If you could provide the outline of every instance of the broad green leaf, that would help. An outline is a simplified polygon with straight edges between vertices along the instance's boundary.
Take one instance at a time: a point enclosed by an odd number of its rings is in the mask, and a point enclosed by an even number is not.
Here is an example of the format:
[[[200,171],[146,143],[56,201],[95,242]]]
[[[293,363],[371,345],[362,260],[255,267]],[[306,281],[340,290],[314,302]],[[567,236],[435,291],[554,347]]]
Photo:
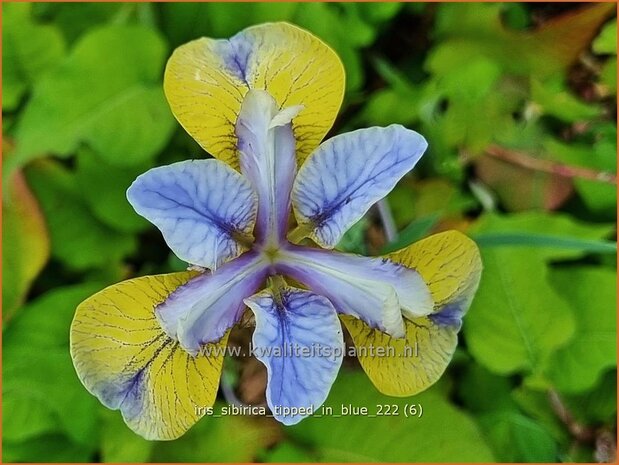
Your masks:
[[[225,415],[217,417],[211,417],[207,415],[182,437],[173,442],[161,442],[156,444],[152,457],[152,461],[163,462],[252,462],[258,454],[278,440],[281,433],[279,426],[274,420],[264,418],[239,415]],[[217,402],[214,407],[214,413],[220,413],[223,405]]]
[[[558,453],[556,444],[553,438],[543,427],[524,415],[514,412],[496,412],[482,415],[479,420],[495,453],[497,460],[501,462],[558,462]]]
[[[47,261],[50,252],[49,238],[47,228],[37,200],[31,192],[21,172],[15,172],[8,182],[7,195],[3,196],[2,235],[2,265],[3,269],[2,280],[2,314],[4,322],[10,319],[23,302],[32,282],[42,269]]]
[[[50,152],[57,155],[69,155],[77,149],[80,143],[88,144],[110,163],[119,166],[135,165],[153,158],[166,144],[174,127],[173,119],[164,97],[161,82],[161,75],[166,53],[165,43],[155,31],[137,26],[108,26],[90,31],[76,44],[67,59],[37,83],[33,95],[20,120],[16,132],[16,155],[13,163],[22,163]]]
[[[54,414],[47,404],[41,392],[39,396],[27,395],[11,390],[7,390],[3,392],[3,441],[22,442],[46,433],[52,433],[58,430],[58,421]]]
[[[617,374],[616,369],[607,371],[599,382],[593,387],[580,394],[570,395],[562,395],[563,401],[569,411],[574,415],[575,419],[585,424],[594,424],[600,422],[604,423],[610,426],[616,423],[617,407]]]
[[[246,27],[265,22],[290,21],[295,11],[303,6],[293,2],[269,2],[238,4],[240,3],[204,2],[180,3],[163,3],[162,10],[163,29],[173,45],[179,45],[184,42],[203,36],[222,38],[228,38]]]
[[[555,412],[551,403],[550,394],[547,390],[538,390],[532,389],[526,386],[521,386],[512,391],[512,397],[522,412],[535,421],[551,434],[557,443],[566,448],[571,443],[571,436],[565,425]]]
[[[48,291],[41,296],[25,305],[20,313],[8,323],[3,334],[3,342],[6,347],[32,346],[41,349],[61,349],[69,347],[68,334],[69,328],[78,304],[87,297],[104,287],[104,283],[89,282],[89,283],[57,288]]]
[[[480,240],[482,259],[484,270],[479,288],[471,309],[464,321],[464,331],[471,354],[485,367],[498,374],[507,374],[520,371],[531,372],[540,372],[555,351],[566,344],[576,330],[573,313],[564,292],[548,283],[549,269],[547,262],[552,259],[567,259],[581,257],[587,248],[564,247],[567,240],[598,239],[607,236],[614,230],[614,225],[580,223],[565,215],[530,212],[510,216],[485,215],[469,233]],[[501,234],[539,237],[539,234],[558,237],[556,243],[546,240],[540,243],[531,242],[518,245],[484,246],[484,236],[499,238]]]
[[[148,462],[155,442],[146,440],[136,434],[127,427],[123,420],[119,412],[102,409],[102,420],[100,446],[101,446],[101,461],[107,463],[123,463],[136,462],[141,463]]]
[[[31,13],[33,4],[27,3],[2,3],[3,21],[2,39],[3,43],[2,72],[2,110],[14,110],[30,86],[43,76],[49,70],[59,63],[65,54],[65,45],[63,37],[56,26],[49,24],[45,25],[35,22]]]
[[[402,9],[403,5],[402,3],[394,2],[385,2],[383,3],[357,3],[357,8],[361,17],[367,22],[374,24],[379,24],[389,20],[395,16]]]
[[[94,414],[97,402],[82,386],[75,375],[68,348],[68,331],[76,307],[79,302],[100,288],[98,284],[84,284],[52,290],[25,306],[20,314],[10,322],[3,335],[3,399],[5,406],[3,418],[3,437],[11,441],[21,441],[33,438],[43,433],[64,432],[76,442],[90,446],[95,439],[97,420]]]
[[[131,233],[139,232],[147,228],[151,225],[133,210],[126,197],[126,191],[136,177],[146,171],[150,166],[146,164],[123,168],[112,165],[107,162],[95,152],[84,148],[78,152],[76,175],[82,197],[92,212],[97,218],[108,226],[122,232]]]
[[[509,378],[496,375],[492,373],[483,367],[471,361],[465,366],[464,371],[456,386],[458,391],[459,396],[466,407],[474,412],[485,412],[514,410],[515,404],[511,397],[512,383]]]
[[[23,442],[12,442],[3,440],[2,449],[2,458],[4,463],[16,462],[37,463],[51,463],[55,462],[66,463],[91,462],[95,460],[95,450],[91,447],[75,444],[62,435],[55,434],[53,435],[46,435],[30,440]]]
[[[549,359],[546,371],[548,378],[559,391],[567,393],[579,393],[591,388],[600,378],[604,370],[617,365],[617,324],[616,317],[617,297],[616,282],[617,278],[616,271],[592,266],[583,266],[553,270],[550,276],[553,287],[564,296],[569,303],[576,318],[576,331],[569,344],[558,351]]]
[[[41,205],[50,232],[52,256],[73,269],[83,269],[98,267],[118,261],[130,254],[137,245],[135,237],[115,231],[101,223],[93,216],[83,199],[74,176],[59,164],[50,160],[42,160],[29,166],[26,171],[26,176]]]
[[[493,460],[493,456],[474,422],[463,412],[451,404],[438,392],[431,390],[410,398],[398,398],[383,396],[375,390],[362,372],[341,370],[325,405],[333,408],[334,415],[324,415],[320,417],[311,417],[288,429],[292,436],[311,446],[322,462],[445,462],[457,460],[464,462],[488,462]],[[372,417],[352,414],[340,416],[342,406],[366,407]],[[375,416],[378,405],[398,405],[398,416]],[[403,416],[406,404],[422,405],[423,410],[422,417]]]
[[[363,67],[358,49],[359,45],[355,44],[355,35],[358,31],[357,27],[348,19],[346,11],[328,3],[316,2],[303,3],[301,8],[296,11],[293,20],[295,24],[310,31],[334,49],[342,61],[346,72],[346,91],[350,92],[358,90],[362,86],[364,78]],[[360,25],[364,43],[368,41],[367,32],[364,25]],[[352,30],[344,28],[344,24],[351,26]],[[341,27],[332,27],[338,23]]]
[[[67,2],[55,2],[53,3],[38,3],[33,5],[34,13],[48,20],[52,20],[60,29],[69,42],[73,42],[90,29],[92,29],[103,23],[122,20],[131,12],[135,10],[136,3],[88,2],[79,3]]]
[[[519,247],[480,248],[484,270],[479,288],[464,322],[464,332],[469,350],[476,360],[494,373],[505,375],[520,371],[529,372],[539,370],[544,361],[559,347],[565,344],[574,331],[574,322],[569,306],[548,283],[548,269],[543,260],[543,255],[534,249]]]

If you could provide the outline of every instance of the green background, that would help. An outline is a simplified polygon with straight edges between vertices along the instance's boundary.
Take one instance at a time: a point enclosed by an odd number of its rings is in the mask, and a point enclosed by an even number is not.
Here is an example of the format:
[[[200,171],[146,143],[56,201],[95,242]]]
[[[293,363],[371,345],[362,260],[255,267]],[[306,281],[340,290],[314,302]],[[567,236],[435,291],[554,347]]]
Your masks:
[[[49,4],[3,4],[3,122],[3,461],[533,461],[538,462],[610,460],[616,443],[616,185],[608,181],[616,171],[616,22],[613,5],[519,4],[214,4]],[[399,234],[393,243],[386,240],[380,220],[373,211],[348,233],[339,248],[370,255],[397,248],[434,232],[454,228],[464,231],[479,243],[485,267],[479,291],[465,320],[457,352],[445,376],[425,393],[405,400],[379,395],[354,360],[346,360],[326,405],[420,404],[424,410],[421,418],[379,417],[310,418],[288,429],[269,419],[248,417],[205,418],[180,440],[164,443],[146,442],[128,431],[117,412],[107,411],[78,383],[68,352],[68,330],[77,303],[99,289],[129,277],[183,269],[185,265],[171,255],[158,232],[130,209],[123,192],[137,175],[152,166],[207,156],[173,119],[162,92],[162,70],[173,48],[199,36],[227,37],[252,24],[284,19],[312,31],[338,51],[347,71],[346,101],[331,134],[367,126],[401,123],[422,133],[431,145],[421,164],[387,197]],[[242,398],[262,398],[264,375],[253,360],[226,360],[225,378]],[[546,168],[561,169],[561,174],[546,174]]]

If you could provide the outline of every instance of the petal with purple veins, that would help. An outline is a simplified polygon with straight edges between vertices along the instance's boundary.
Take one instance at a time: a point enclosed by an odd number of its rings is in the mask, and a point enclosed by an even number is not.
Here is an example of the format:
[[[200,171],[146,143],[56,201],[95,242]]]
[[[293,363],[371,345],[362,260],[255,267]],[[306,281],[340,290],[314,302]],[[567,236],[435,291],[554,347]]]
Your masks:
[[[247,252],[236,259],[225,264],[213,273],[207,272],[192,279],[172,292],[155,310],[156,316],[163,328],[170,337],[179,341],[181,347],[190,353],[196,354],[204,344],[217,341],[226,334],[227,330],[239,321],[245,308],[243,299],[255,293],[263,283],[267,275],[269,264],[263,261],[262,257],[254,252]]]
[[[179,258],[189,263],[212,269],[241,254],[246,248],[243,244],[251,243],[257,211],[257,198],[249,182],[227,165],[216,160],[191,160],[151,169],[137,178],[127,191],[127,198],[137,213],[149,220],[159,228],[167,244]]]
[[[245,300],[255,314],[256,326],[253,336],[253,348],[255,356],[267,367],[268,379],[266,393],[268,404],[275,418],[286,425],[296,424],[307,415],[291,409],[306,409],[306,413],[315,410],[325,401],[341,365],[344,349],[342,329],[335,310],[326,298],[308,291],[286,286],[276,290],[268,289]]]
[[[323,143],[308,158],[300,169],[294,183],[292,194],[292,202],[299,228],[303,236],[308,236],[322,247],[333,248],[341,239],[344,233],[365,214],[372,205],[389,193],[400,179],[416,165],[427,147],[425,139],[420,135],[399,125],[392,125],[385,128],[377,127],[359,130],[337,136]]]
[[[238,139],[239,159],[242,173],[249,179],[257,193],[259,202],[256,230],[257,239],[261,242],[270,242],[276,246],[284,237],[287,229],[290,206],[290,193],[296,169],[295,143],[291,121],[302,108],[299,106],[286,108],[280,111],[273,97],[263,90],[251,90],[245,95],[235,130]]]
[[[408,317],[426,315],[433,310],[433,302],[428,288],[421,276],[414,270],[384,258],[371,258],[307,247],[291,246],[280,252],[276,267],[280,273],[286,274],[307,286],[313,291],[327,297],[333,304],[338,312],[356,317],[367,323],[370,327],[379,329],[395,337],[402,337],[404,333],[402,314]]]

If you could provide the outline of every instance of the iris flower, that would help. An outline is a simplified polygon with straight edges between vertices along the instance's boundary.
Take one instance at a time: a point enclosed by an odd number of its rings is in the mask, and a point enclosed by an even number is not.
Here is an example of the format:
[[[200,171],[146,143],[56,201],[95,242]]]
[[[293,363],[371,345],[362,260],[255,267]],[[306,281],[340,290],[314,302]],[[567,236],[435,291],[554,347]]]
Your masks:
[[[192,266],[189,271],[131,279],[106,288],[79,305],[71,328],[71,353],[82,384],[107,407],[120,410],[128,426],[145,438],[164,440],[183,435],[215,401],[228,335],[247,311],[254,316],[253,350],[267,370],[266,400],[275,418],[287,425],[296,423],[324,402],[337,375],[344,353],[343,324],[351,335],[361,365],[379,391],[392,396],[409,396],[424,390],[440,377],[454,352],[462,318],[478,285],[481,266],[476,244],[455,230],[438,234],[385,257],[366,257],[333,251],[343,235],[417,163],[428,145],[421,135],[398,125],[353,131],[321,142],[336,117],[344,92],[344,69],[335,52],[310,33],[284,22],[251,27],[227,40],[203,38],[178,47],[165,68],[164,89],[173,113],[186,131],[216,159],[190,160],[152,169],[138,177],[128,190],[127,198],[137,212],[158,227],[172,252]]]

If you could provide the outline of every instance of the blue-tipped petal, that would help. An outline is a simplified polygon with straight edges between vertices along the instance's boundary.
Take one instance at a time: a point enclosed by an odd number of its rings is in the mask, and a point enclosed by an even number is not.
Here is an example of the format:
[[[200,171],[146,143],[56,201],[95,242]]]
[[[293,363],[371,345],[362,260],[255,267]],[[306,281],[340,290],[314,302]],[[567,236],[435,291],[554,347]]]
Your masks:
[[[249,182],[227,165],[217,160],[190,160],[152,169],[139,176],[127,191],[127,198],[137,213],[149,220],[159,228],[167,244],[179,258],[189,263],[212,269],[239,255],[245,250],[237,238],[244,242],[251,241],[257,212],[257,198]]]
[[[192,279],[178,288],[156,307],[155,313],[162,327],[170,337],[179,341],[181,347],[190,353],[197,354],[203,344],[217,341],[226,334],[227,330],[240,320],[245,306],[242,300],[255,293],[263,283],[267,275],[269,264],[264,262],[260,255],[254,252],[248,252],[225,264],[213,273],[207,272]]]
[[[300,169],[293,186],[292,201],[296,218],[303,232],[322,247],[333,248],[339,242],[346,230],[359,220],[375,202],[386,196],[403,176],[415,166],[427,147],[425,139],[420,135],[399,125],[392,125],[385,128],[371,128],[359,130],[337,136],[321,144],[315,152],[311,154]]]
[[[249,90],[244,98],[235,130],[238,139],[239,159],[242,173],[250,180],[258,194],[259,203],[256,233],[258,241],[265,242],[271,241],[275,245],[284,237],[287,229],[290,206],[290,193],[296,169],[295,144],[291,121],[302,108],[298,106],[286,108],[281,111],[272,96],[261,90]]]
[[[284,287],[275,294],[270,288],[245,300],[255,314],[256,326],[253,337],[254,354],[267,367],[268,379],[266,394],[268,404],[275,418],[286,425],[298,423],[310,412],[317,409],[326,399],[341,365],[344,349],[342,329],[334,308],[326,298],[307,291],[290,287]],[[298,409],[306,409],[302,414]]]
[[[414,270],[384,258],[371,258],[306,247],[291,246],[282,252],[276,266],[279,272],[290,276],[307,286],[313,291],[326,297],[330,300],[338,312],[356,317],[367,323],[370,327],[379,329],[395,337],[403,337],[404,329],[402,314],[409,317],[429,314],[433,308],[433,301],[427,286],[419,274]]]

